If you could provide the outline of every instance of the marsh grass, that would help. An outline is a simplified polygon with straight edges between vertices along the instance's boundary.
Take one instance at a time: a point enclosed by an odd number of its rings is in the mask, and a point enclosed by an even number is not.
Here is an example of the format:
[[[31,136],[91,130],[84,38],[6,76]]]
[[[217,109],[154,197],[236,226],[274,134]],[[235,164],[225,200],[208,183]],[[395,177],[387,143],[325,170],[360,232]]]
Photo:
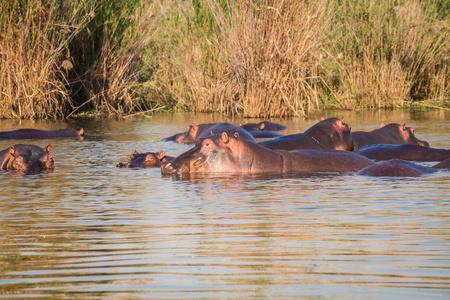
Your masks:
[[[64,80],[64,75],[60,70],[62,46],[67,38],[64,32],[65,28],[56,24],[57,14],[57,2],[53,1],[45,5],[37,1],[31,1],[27,6],[21,1],[2,1],[0,5],[2,13],[0,17],[0,87],[1,91],[0,102],[0,117],[31,118],[41,118],[48,115],[55,116],[62,116],[67,106],[72,104]]]
[[[449,4],[429,0],[420,2],[408,0],[399,5],[387,0],[383,1],[366,0],[356,1],[274,1],[210,1],[196,0],[191,7],[187,3],[175,5],[164,24],[166,41],[160,44],[169,45],[159,51],[165,54],[159,69],[155,74],[154,80],[164,95],[169,95],[177,108],[198,111],[217,111],[230,114],[237,113],[249,117],[260,117],[305,115],[311,110],[328,108],[345,109],[362,109],[393,108],[431,98],[441,103],[448,103],[450,94],[449,81]]]
[[[334,3],[335,14],[333,24],[340,24],[330,36],[329,51],[331,60],[328,61],[330,71],[323,76],[326,81],[333,83],[332,88],[340,101],[338,107],[351,109],[360,108],[377,108],[404,106],[405,101],[425,99],[429,97],[448,101],[449,84],[448,80],[449,74],[449,3],[446,7],[437,5],[438,1],[403,1],[403,5],[395,5],[389,1],[366,1]]]
[[[287,0],[203,0],[181,1],[107,0],[65,1],[15,0],[1,2],[0,29],[0,118],[36,118],[65,117],[85,111],[124,114],[164,106],[170,109],[239,114],[248,117],[303,116],[316,109],[365,109],[390,108],[430,101],[435,106],[446,106],[450,101],[449,65],[450,42],[450,2],[433,0],[415,1],[366,0],[352,1],[330,0],[307,1]]]
[[[146,50],[149,46],[158,14],[159,9],[142,1],[99,1],[95,0],[81,1],[54,1],[48,2],[36,0],[25,1],[1,1],[0,72],[0,118],[53,118],[66,116],[83,111],[100,111],[114,113],[130,112],[152,106],[151,102],[142,103],[136,95],[135,87],[142,84],[142,72],[149,71],[145,66],[138,69]]]

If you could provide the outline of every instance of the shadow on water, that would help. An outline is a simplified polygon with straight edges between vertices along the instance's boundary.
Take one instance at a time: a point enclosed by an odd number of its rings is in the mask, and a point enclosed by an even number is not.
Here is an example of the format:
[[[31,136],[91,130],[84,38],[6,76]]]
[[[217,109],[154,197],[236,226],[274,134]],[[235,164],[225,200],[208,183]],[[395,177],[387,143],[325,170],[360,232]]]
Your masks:
[[[192,146],[160,141],[165,137],[185,130],[187,124],[218,121],[247,122],[256,120],[222,119],[216,115],[174,114],[132,119],[126,121],[105,119],[68,122],[14,121],[0,120],[2,131],[20,126],[44,129],[85,128],[86,134],[84,141],[74,139],[26,141],[40,145],[51,143],[56,169],[50,173],[28,174],[0,173],[0,293],[7,298],[55,297],[82,298],[299,298],[326,298],[359,299],[363,298],[446,299],[450,293],[449,190],[449,171],[444,171],[417,178],[370,178],[349,173],[343,174],[268,174],[252,176],[220,176],[164,177],[158,169],[122,169],[114,167],[117,162],[126,160],[135,149],[140,152],[164,150],[168,155],[180,155]],[[327,112],[324,117],[343,116],[354,130],[373,130],[382,122],[405,122],[416,129],[416,135],[436,147],[450,148],[449,114],[442,112],[381,111],[377,112]],[[271,120],[290,126],[284,133],[302,132],[315,123],[314,117],[310,119]],[[4,149],[16,141],[0,141],[0,149]]]

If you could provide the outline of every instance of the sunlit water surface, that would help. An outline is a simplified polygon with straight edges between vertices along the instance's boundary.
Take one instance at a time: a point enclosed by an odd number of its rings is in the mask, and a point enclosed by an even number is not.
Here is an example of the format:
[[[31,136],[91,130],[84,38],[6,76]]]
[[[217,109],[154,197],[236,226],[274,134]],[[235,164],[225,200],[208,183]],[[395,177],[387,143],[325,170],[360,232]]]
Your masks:
[[[43,146],[51,142],[56,168],[52,173],[19,175],[6,172],[0,173],[0,297],[141,298],[270,298],[397,299],[448,299],[450,295],[450,187],[450,172],[444,171],[418,178],[372,178],[347,174],[303,174],[244,176],[204,176],[178,179],[162,177],[159,169],[118,169],[114,164],[127,161],[129,155],[136,149],[140,152],[164,150],[175,157],[191,147],[159,140],[183,130],[188,124],[227,121],[237,124],[257,120],[227,119],[217,115],[163,114],[148,118],[80,120],[66,122],[0,120],[0,131],[29,127],[42,129],[85,128],[86,136],[82,141],[74,139],[25,141],[0,141],[0,150],[16,143],[30,143]],[[414,127],[419,138],[428,141],[432,146],[450,149],[450,113],[441,111],[421,112],[399,111],[379,112],[330,112],[324,117],[344,117],[354,130],[372,130],[377,128],[381,121],[403,123]],[[302,132],[318,121],[319,115],[307,119],[273,120],[290,126],[284,133]]]

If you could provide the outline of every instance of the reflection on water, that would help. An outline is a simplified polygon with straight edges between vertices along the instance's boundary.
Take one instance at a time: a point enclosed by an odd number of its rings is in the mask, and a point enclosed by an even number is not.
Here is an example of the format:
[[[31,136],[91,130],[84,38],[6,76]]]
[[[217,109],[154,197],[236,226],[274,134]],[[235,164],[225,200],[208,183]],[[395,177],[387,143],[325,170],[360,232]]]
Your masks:
[[[176,114],[172,115],[157,115],[152,118],[121,121],[113,120],[85,120],[66,123],[29,121],[0,121],[1,130],[29,127],[44,129],[75,128],[83,127],[87,131],[84,141],[70,139],[28,142],[40,145],[51,143],[56,168],[53,173],[20,175],[0,172],[0,290],[3,297],[138,298],[292,298],[298,297],[356,299],[366,298],[425,299],[448,298],[450,278],[449,171],[444,171],[418,178],[371,178],[349,174],[296,174],[245,176],[198,176],[191,178],[162,177],[158,169],[118,169],[115,164],[126,159],[136,148],[139,152],[164,150],[168,155],[178,155],[191,147],[160,140],[182,130],[191,122],[202,123],[225,120],[213,115]],[[373,130],[382,122],[405,122],[416,129],[416,135],[436,147],[450,148],[449,115],[444,112],[346,112],[340,113],[355,130]],[[288,120],[274,120],[291,126],[286,132],[303,132],[316,120]],[[10,145],[12,141],[0,141],[1,150]],[[234,123],[254,121],[250,120],[230,119]],[[337,115],[331,112],[326,117]]]

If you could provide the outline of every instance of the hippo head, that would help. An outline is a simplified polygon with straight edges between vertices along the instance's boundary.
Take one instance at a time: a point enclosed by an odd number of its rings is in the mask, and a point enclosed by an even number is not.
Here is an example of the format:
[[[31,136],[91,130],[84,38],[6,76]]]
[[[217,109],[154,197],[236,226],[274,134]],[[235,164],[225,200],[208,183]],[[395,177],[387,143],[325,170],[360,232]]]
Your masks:
[[[307,130],[304,134],[308,136],[321,146],[322,148],[327,149],[353,151],[353,142],[351,134],[351,126],[345,123],[343,118],[340,119],[336,118],[331,118],[325,119],[322,117],[320,122],[319,122]]]
[[[258,123],[248,123],[244,124],[240,123],[239,126],[240,127],[248,131],[255,131],[253,130],[261,131],[265,129],[265,124],[262,122]]]
[[[393,123],[386,125],[383,123],[381,123],[381,128],[388,130],[392,130],[396,132],[395,136],[399,135],[398,136],[400,140],[399,142],[402,144],[409,144],[418,145],[422,146],[429,147],[429,146],[428,142],[417,139],[414,134],[414,128],[411,127],[407,127],[406,124],[402,124]]]
[[[223,173],[238,172],[235,170],[241,170],[246,168],[241,165],[245,162],[245,159],[241,159],[241,154],[245,152],[240,150],[242,140],[246,140],[239,137],[238,132],[229,137],[226,132],[221,132],[223,133],[212,135],[207,138],[203,138],[198,140],[195,147],[182,154],[170,162],[168,163],[163,163],[161,167],[162,174],[208,173],[213,172]]]
[[[115,166],[121,168],[149,168],[160,167],[161,163],[165,161],[165,154],[163,150],[161,150],[157,153],[148,152],[146,153],[139,153],[136,151],[130,155],[130,159],[129,162],[125,163],[119,163]]]
[[[8,169],[18,171],[35,171],[50,170],[54,169],[54,162],[52,157],[50,154],[51,146],[47,145],[43,150],[41,147],[33,145],[20,145],[10,146],[9,151],[11,158],[8,164]]]

